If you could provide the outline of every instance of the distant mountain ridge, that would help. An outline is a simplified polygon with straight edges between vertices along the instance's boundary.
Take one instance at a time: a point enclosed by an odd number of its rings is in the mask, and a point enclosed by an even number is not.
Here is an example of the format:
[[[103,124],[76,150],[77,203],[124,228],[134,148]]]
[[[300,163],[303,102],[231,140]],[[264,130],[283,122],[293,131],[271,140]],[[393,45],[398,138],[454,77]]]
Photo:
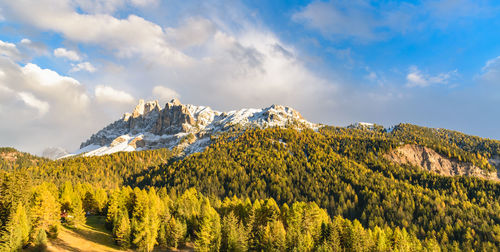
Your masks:
[[[157,101],[146,101],[140,99],[139,103],[131,113],[125,113],[123,117],[94,134],[86,141],[82,143],[79,150],[64,157],[82,154],[90,156],[110,154],[115,152],[167,148],[171,149],[176,148],[186,154],[203,151],[210,143],[210,136],[235,129],[247,128],[288,127],[299,129],[307,128],[312,129],[318,129],[321,125],[312,123],[304,119],[299,112],[287,106],[275,105],[261,109],[243,109],[226,112],[217,111],[205,106],[199,106],[188,104],[183,104],[177,99],[173,99],[162,108]]]

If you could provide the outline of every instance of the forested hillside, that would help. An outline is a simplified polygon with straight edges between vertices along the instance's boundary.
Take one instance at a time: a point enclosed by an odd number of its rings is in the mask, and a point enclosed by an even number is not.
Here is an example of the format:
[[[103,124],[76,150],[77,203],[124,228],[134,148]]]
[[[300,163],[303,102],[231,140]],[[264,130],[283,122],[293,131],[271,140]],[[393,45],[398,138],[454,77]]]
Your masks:
[[[49,237],[54,235],[61,210],[74,217],[63,225],[77,225],[85,219],[84,212],[108,216],[108,224],[120,246],[150,251],[155,245],[159,248],[175,247],[182,243],[191,243],[200,250],[208,248],[237,251],[255,249],[336,251],[340,248],[350,251],[368,250],[381,251],[393,250],[408,251],[411,246],[415,250],[476,250],[493,251],[500,247],[500,183],[475,177],[445,177],[408,165],[395,164],[385,159],[384,154],[405,144],[412,144],[428,147],[455,161],[470,163],[488,172],[497,169],[489,160],[497,157],[500,152],[500,142],[466,135],[458,132],[401,124],[388,131],[381,127],[365,128],[324,127],[317,131],[279,128],[253,129],[213,137],[213,144],[203,152],[181,158],[166,150],[120,153],[99,157],[78,157],[54,161],[45,160],[24,162],[15,166],[3,159],[0,184],[2,192],[0,201],[3,245],[11,233],[9,227],[15,218],[26,218],[30,224],[29,236],[23,236],[22,243],[36,245],[38,240],[43,239],[42,228]],[[53,220],[37,221],[37,205],[53,215],[59,213]],[[142,236],[144,228],[151,228],[147,236]]]

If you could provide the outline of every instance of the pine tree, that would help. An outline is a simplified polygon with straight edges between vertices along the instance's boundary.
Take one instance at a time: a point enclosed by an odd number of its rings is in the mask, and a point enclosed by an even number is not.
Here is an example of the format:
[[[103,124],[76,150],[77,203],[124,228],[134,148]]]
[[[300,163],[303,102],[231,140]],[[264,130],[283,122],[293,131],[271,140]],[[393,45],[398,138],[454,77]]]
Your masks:
[[[187,228],[185,223],[179,220],[172,216],[166,224],[166,226],[164,227],[166,239],[166,245],[170,247],[177,248],[179,244],[184,238],[186,236]]]
[[[74,194],[72,200],[71,211],[68,213],[74,217],[70,219],[69,224],[77,228],[86,223],[86,219],[81,198],[76,194]]]
[[[139,251],[152,251],[154,247],[157,242],[156,240],[158,232],[158,223],[157,213],[155,213],[153,204],[149,197],[148,193],[146,191],[135,188],[134,191],[135,198],[134,202],[131,225],[132,223],[132,244],[136,246]]]
[[[241,222],[237,218],[231,210],[228,215],[224,216],[222,223],[222,235],[221,250],[226,251],[246,251],[248,247],[247,243],[248,239],[248,236],[244,227]]]
[[[200,228],[198,232],[196,232],[197,239],[195,241],[195,249],[199,251],[219,251],[221,240],[221,233],[220,218],[218,213],[211,206],[207,198],[203,198],[201,208],[201,215]]]
[[[19,202],[16,207],[15,211],[12,211],[5,226],[0,234],[0,249],[8,251],[16,251],[21,249],[27,243],[29,236],[31,226],[28,219],[25,208],[21,202]]]
[[[47,238],[47,234],[45,230],[40,228],[36,228],[38,229],[34,229],[33,236],[32,241],[33,239],[33,247],[37,248],[41,251],[45,251],[44,250],[48,241]]]
[[[83,208],[83,204],[79,193],[74,190],[71,182],[68,181],[63,185],[59,200],[61,204],[61,211],[67,213],[66,221],[69,225],[74,227],[78,227],[86,223],[85,213]]]
[[[49,189],[51,184],[43,184],[36,187],[34,190],[31,202],[31,206],[30,210],[32,222],[32,227],[35,232],[32,232],[32,240],[37,241],[42,241],[45,239],[38,239],[44,236],[39,233],[44,233],[46,239],[46,232],[51,232],[52,233],[51,237],[57,236],[57,233],[52,232],[51,231],[57,230],[59,224],[60,214],[60,206],[53,194]]]
[[[117,244],[122,248],[128,248],[130,245],[130,238],[131,230],[130,223],[127,211],[123,210],[119,212],[118,219],[115,226],[113,228],[113,235]]]
[[[104,213],[106,204],[108,200],[108,196],[107,192],[103,189],[101,188],[99,188],[95,190],[95,194],[94,197],[96,201],[96,210],[98,214],[102,214]]]
[[[121,206],[126,207],[120,200],[120,196],[121,192],[119,190],[115,190],[111,195],[108,205],[108,209],[106,219],[106,227],[111,230],[112,230],[115,223],[117,223],[119,211]]]
[[[269,222],[266,226],[263,239],[265,244],[264,249],[266,251],[284,251],[286,248],[286,231],[283,224],[280,220],[276,220]]]
[[[95,214],[99,212],[99,208],[96,200],[93,193],[89,191],[87,191],[82,201],[84,210],[85,212],[89,212],[93,214]]]

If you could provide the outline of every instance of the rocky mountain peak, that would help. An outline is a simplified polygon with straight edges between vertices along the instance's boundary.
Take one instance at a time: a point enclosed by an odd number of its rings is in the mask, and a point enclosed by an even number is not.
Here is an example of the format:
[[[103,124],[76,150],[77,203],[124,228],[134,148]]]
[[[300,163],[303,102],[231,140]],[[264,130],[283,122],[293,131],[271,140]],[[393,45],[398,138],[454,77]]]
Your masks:
[[[124,118],[125,121],[128,121],[130,117],[131,118],[137,118],[142,116],[146,116],[153,111],[157,112],[161,110],[161,108],[157,100],[145,102],[143,99],[140,99],[138,104],[134,109],[132,113],[125,113]]]
[[[262,109],[243,109],[226,112],[213,111],[210,107],[183,104],[176,98],[165,104],[163,109],[157,101],[145,101],[141,99],[132,112],[124,114],[123,118],[109,125],[95,134],[88,140],[81,144],[81,149],[73,154],[88,153],[85,155],[101,155],[121,151],[129,151],[162,148],[181,148],[186,154],[201,151],[211,143],[210,136],[217,133],[227,131],[233,128],[242,129],[256,127],[260,128],[273,127],[281,127],[308,128],[317,129],[320,125],[314,124],[307,121],[297,111],[290,107],[279,105],[275,105]]]
[[[173,106],[177,106],[182,105],[179,99],[177,98],[172,99],[169,103],[166,104],[171,104]]]

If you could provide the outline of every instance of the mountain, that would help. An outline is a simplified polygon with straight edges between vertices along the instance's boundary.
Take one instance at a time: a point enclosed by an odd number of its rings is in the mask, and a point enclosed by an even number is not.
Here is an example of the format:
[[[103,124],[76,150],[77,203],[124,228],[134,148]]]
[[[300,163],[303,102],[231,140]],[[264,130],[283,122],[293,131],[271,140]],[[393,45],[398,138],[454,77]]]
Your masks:
[[[67,155],[69,154],[66,150],[60,147],[47,147],[42,153],[42,157],[48,158],[53,160]]]
[[[10,148],[0,148],[0,223],[7,223],[0,234],[11,234],[5,231],[15,230],[23,211],[29,213],[23,219],[34,218],[33,213],[42,213],[59,226],[62,211],[70,211],[71,216],[81,216],[76,221],[85,222],[85,212],[101,215],[116,241],[134,241],[126,245],[138,250],[141,243],[125,238],[117,230],[151,227],[149,234],[159,234],[150,240],[159,244],[172,240],[166,228],[171,226],[182,232],[178,244],[166,244],[173,247],[199,243],[203,233],[212,232],[227,246],[228,237],[216,231],[242,234],[241,241],[248,241],[248,251],[263,250],[262,245],[271,240],[265,234],[281,234],[282,251],[293,251],[298,240],[309,246],[295,251],[370,251],[475,251],[497,251],[500,246],[500,141],[472,136],[446,129],[436,129],[401,123],[389,129],[370,123],[358,123],[347,127],[321,126],[308,123],[289,108],[275,106],[245,114],[245,110],[222,113],[191,105],[183,105],[174,100],[161,109],[156,102],[141,102],[134,111],[91,137],[82,147],[97,145],[107,152],[120,145],[131,146],[137,136],[142,134],[143,138],[135,141],[135,150],[157,147],[165,142],[146,140],[165,135],[188,142],[183,152],[204,139],[211,144],[199,153],[178,157],[182,145],[173,141],[174,151],[166,148],[138,151],[119,152],[100,156],[84,156],[52,160],[37,158]],[[41,233],[53,236],[51,227],[39,227],[36,221],[29,230],[46,230]],[[158,226],[150,225],[152,217],[163,222]],[[209,115],[205,122],[200,115],[204,111]],[[291,127],[267,127],[271,125]],[[311,223],[317,223],[310,231]]]
[[[203,151],[211,142],[211,136],[244,128],[289,127],[299,129],[308,128],[317,130],[320,125],[306,121],[295,109],[286,106],[276,105],[261,109],[243,109],[226,112],[217,111],[205,106],[199,106],[188,104],[181,104],[178,99],[173,99],[162,108],[157,101],[148,101],[140,100],[139,103],[131,113],[126,113],[121,119],[114,122],[93,135],[81,145],[79,150],[65,157],[82,154],[86,156],[98,156],[123,151],[146,150],[164,148],[175,149],[185,154]]]

